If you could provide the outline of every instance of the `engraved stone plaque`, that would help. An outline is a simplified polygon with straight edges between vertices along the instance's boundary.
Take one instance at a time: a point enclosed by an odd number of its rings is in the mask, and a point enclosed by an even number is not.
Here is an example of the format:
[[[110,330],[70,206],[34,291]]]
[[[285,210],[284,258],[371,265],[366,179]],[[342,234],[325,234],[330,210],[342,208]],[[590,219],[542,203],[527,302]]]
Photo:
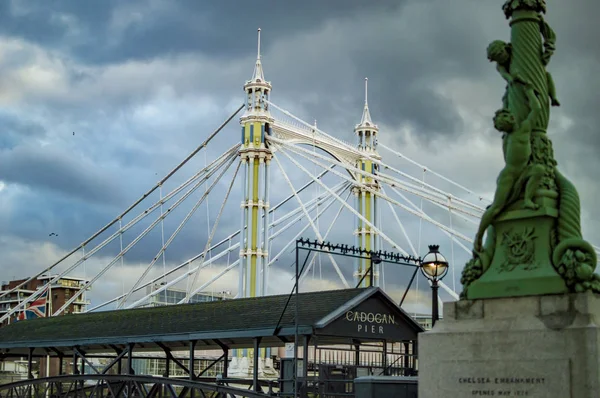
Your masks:
[[[570,382],[569,361],[564,359],[555,360],[509,360],[501,361],[497,360],[481,361],[442,361],[444,372],[436,377],[438,382],[438,391],[456,397],[524,397],[533,398],[570,397]]]

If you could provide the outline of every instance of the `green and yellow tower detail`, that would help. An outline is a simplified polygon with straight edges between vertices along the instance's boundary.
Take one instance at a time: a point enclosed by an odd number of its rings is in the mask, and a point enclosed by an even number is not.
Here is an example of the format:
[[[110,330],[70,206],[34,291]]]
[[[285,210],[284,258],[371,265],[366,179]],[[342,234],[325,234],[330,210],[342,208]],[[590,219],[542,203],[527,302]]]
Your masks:
[[[356,228],[354,232],[356,241],[355,246],[371,251],[376,251],[380,249],[380,238],[377,232],[373,227],[379,228],[378,196],[367,190],[364,185],[377,192],[381,189],[378,182],[374,177],[378,169],[378,164],[372,160],[380,160],[381,158],[377,151],[377,142],[378,126],[374,124],[371,118],[368,105],[368,79],[365,78],[365,103],[361,121],[354,129],[357,136],[357,146],[359,151],[365,155],[357,160],[356,167],[366,173],[355,173],[355,179],[358,184],[353,187],[353,191],[356,211],[370,223],[366,223],[356,216]],[[355,284],[363,278],[361,286],[366,287],[371,285],[369,275],[362,277],[370,271],[371,264],[370,260],[358,259],[355,275]],[[374,275],[373,282],[375,286],[379,286],[379,264],[373,264]]]
[[[242,213],[240,245],[239,297],[253,297],[266,295],[267,286],[268,244],[269,171],[272,154],[266,143],[266,136],[270,133],[273,120],[270,114],[268,102],[271,90],[270,82],[265,81],[260,52],[260,28],[258,34],[258,54],[252,79],[246,82],[244,89],[246,96],[246,109],[239,121],[242,127],[240,153],[243,168],[242,189],[243,194],[242,203]]]

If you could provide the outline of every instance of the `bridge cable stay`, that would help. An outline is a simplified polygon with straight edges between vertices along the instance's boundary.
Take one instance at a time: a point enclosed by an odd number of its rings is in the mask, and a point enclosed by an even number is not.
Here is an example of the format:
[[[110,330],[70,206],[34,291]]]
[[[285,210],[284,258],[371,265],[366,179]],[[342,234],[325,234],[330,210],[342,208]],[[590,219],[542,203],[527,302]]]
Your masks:
[[[390,202],[386,201],[400,229],[410,248],[412,253],[415,257],[419,257],[421,254],[415,247],[406,230],[395,209]],[[388,195],[387,194],[382,184],[380,188],[384,195]],[[420,222],[423,220],[419,217]]]
[[[411,209],[395,200],[394,199],[380,193],[374,193],[375,190],[362,183],[354,182],[355,185],[362,187],[366,190],[373,193],[382,198],[393,203],[407,211],[412,214],[418,217],[422,217],[419,213]],[[439,228],[443,229],[467,241],[471,238],[469,238],[457,231],[451,230],[446,226],[432,219],[428,219],[426,220]],[[380,229],[374,226],[368,221],[365,222],[378,233],[383,233]],[[334,171],[333,172],[338,175],[342,178],[350,180],[350,177],[338,172]],[[296,154],[303,156],[303,154],[294,151],[287,147],[286,150],[290,150]],[[397,249],[399,249],[398,244],[390,241]],[[315,159],[307,158],[309,160],[315,162]],[[289,157],[289,155],[284,151],[282,152]]]
[[[432,193],[427,190],[406,182],[400,180],[393,176],[383,173],[382,173],[377,176],[378,179],[388,181],[388,184],[397,186],[406,192],[413,194],[413,195],[422,197],[441,208],[448,210],[450,205],[453,210],[475,218],[480,218],[485,209],[469,205],[465,205],[464,208],[457,205],[459,204],[453,205],[448,203],[448,199],[453,197],[450,195],[443,196],[439,194]]]
[[[299,196],[295,190],[292,183],[284,169],[281,164],[277,156],[274,156],[273,159],[274,159],[284,178],[288,184],[291,190],[294,194],[305,215],[313,230],[319,242],[324,242],[323,238],[317,228]],[[342,281],[342,282],[346,288],[349,288],[350,286],[345,278],[333,256],[330,252],[328,256],[336,272]],[[311,174],[312,179],[316,177]]]
[[[314,253],[310,263],[308,265],[306,272],[307,274],[312,266],[312,264],[318,256],[319,264],[319,276],[320,274],[319,280],[322,280],[322,269],[321,257],[320,253]],[[314,127],[312,135],[312,146],[313,154],[316,154],[316,135],[317,121],[315,118],[314,123]],[[315,212],[317,213],[316,221],[316,225],[318,230],[320,231],[320,217],[318,217],[318,204]],[[317,196],[321,193],[318,185],[315,185],[315,193]],[[319,171],[317,165],[314,165],[314,170],[313,168],[314,175],[317,175]],[[313,272],[313,279],[314,281],[316,267],[312,268]],[[328,234],[326,232],[324,238],[326,238]],[[336,221],[334,219],[333,223]]]
[[[317,256],[321,252],[313,253],[311,261],[307,265],[306,271],[300,276],[300,283],[308,276],[308,273],[315,263]],[[333,227],[333,226],[341,214],[344,208],[345,207],[341,204],[332,222],[327,230],[323,236],[324,239],[328,239],[327,238]],[[348,189],[348,193],[344,200],[347,202],[349,197],[352,195],[352,191]],[[318,265],[321,267],[321,264]],[[333,202],[335,203],[335,199]]]
[[[382,162],[378,159],[366,153],[359,153],[357,149],[352,145],[329,134],[317,128],[316,131],[323,137],[333,141],[339,145],[345,150],[361,156],[376,164],[380,165],[397,173],[408,179],[420,184],[424,184],[428,188],[435,192],[439,193],[445,197],[449,195],[453,197],[455,201],[461,202],[476,209],[480,209],[481,207],[473,204],[465,200],[445,192],[437,187],[427,184],[410,175]],[[307,127],[307,130],[314,128],[314,126],[312,126],[306,122],[267,100],[270,105]]]
[[[78,260],[72,265],[49,280],[48,284],[54,283],[67,274],[75,269],[84,261],[95,253],[100,250],[127,230],[146,217],[159,207],[160,202],[157,202],[137,216],[118,231],[113,234],[88,252],[85,257]],[[42,288],[33,293],[6,314],[0,317],[0,323],[25,306],[25,305],[34,300],[43,292]],[[171,211],[178,206],[202,184],[202,178],[173,205],[166,211],[165,216],[171,213]],[[159,216],[157,220],[148,228],[116,257],[117,260],[123,255],[138,241],[160,222],[163,217]],[[164,202],[172,198],[185,186],[194,180],[192,178],[170,193],[162,200]],[[232,150],[228,158],[226,156],[221,163],[224,163],[229,158],[232,162],[237,154]],[[81,294],[88,289],[82,289],[72,298],[76,298]],[[213,174],[217,170],[216,168],[208,173],[204,178]],[[61,262],[58,262],[46,269],[49,270],[57,266]],[[91,279],[86,286],[90,286],[94,283]],[[30,278],[31,281],[35,276]]]
[[[385,145],[380,143],[379,146],[389,151],[399,157],[408,161],[414,165],[442,179],[463,190],[467,193],[477,196],[479,200],[484,201],[491,203],[491,201],[489,198],[485,198],[479,195],[475,192],[468,188],[439,173],[436,172],[428,167],[421,164],[417,162],[397,151],[392,149]]]
[[[170,207],[165,215],[160,216],[128,245],[122,253],[121,253],[99,272],[95,277],[90,280],[89,285],[93,284],[97,280],[113,266],[117,262],[119,257],[123,256],[127,252],[155,227],[166,215],[171,214],[172,209],[173,209],[184,201],[188,196],[183,196],[180,200]],[[65,303],[60,309],[53,314],[53,316],[57,316],[78,298],[85,290],[82,289],[78,291],[68,300]],[[227,170],[236,159],[235,155],[226,166],[221,175],[227,171]],[[208,175],[209,179],[212,173]],[[199,184],[195,186],[198,188]],[[193,193],[193,190],[189,194]]]
[[[395,249],[399,249],[399,245],[390,238],[382,231],[374,225],[362,215],[356,211],[353,207],[347,204],[343,199],[324,184],[320,181],[317,181],[322,187],[324,189],[341,203],[349,210],[360,219],[368,226],[378,233],[381,237],[389,242]],[[300,164],[281,147],[277,145],[282,153],[293,163],[301,170],[308,175],[311,176],[313,175]],[[366,185],[355,181],[352,181],[354,185],[357,185],[361,187],[366,187]],[[347,178],[346,176],[342,175],[342,178]]]
[[[275,226],[275,227],[291,218],[296,216],[283,227],[282,227],[273,233],[271,239],[274,239],[291,225],[295,223],[304,217],[304,214],[302,213],[302,209],[299,207],[295,209],[290,211],[279,219],[273,222],[271,225]],[[309,211],[315,208],[317,201],[322,202],[327,198],[327,194],[321,194],[321,195],[306,202],[305,205]],[[349,184],[345,180],[335,185],[332,189],[335,191],[343,190],[347,188]]]
[[[284,245],[280,251],[273,257],[271,259],[268,265],[272,265],[278,260],[280,256],[284,254],[287,249],[300,238],[303,233],[310,227],[310,223],[307,223],[288,243]],[[319,216],[325,212],[332,205],[336,202],[335,198],[328,195],[326,195],[322,201],[321,200],[322,206],[318,214]],[[299,216],[276,233],[278,234],[284,232],[284,230],[290,227],[303,217]],[[342,193],[349,188],[349,184],[345,183],[342,187],[334,190],[338,195]]]
[[[284,143],[285,148],[309,160],[309,161],[317,163],[321,165],[321,167],[325,167],[324,165],[313,158],[308,156],[304,153],[304,149],[293,145]],[[404,205],[398,203],[389,197],[385,200],[390,200],[394,203],[408,211],[415,216],[420,217],[421,215],[416,212],[409,209],[406,209]],[[345,166],[347,170],[353,171],[359,174],[363,175],[367,175],[367,172],[352,166]],[[445,228],[443,229],[450,230],[446,226],[441,224],[434,220],[427,220],[433,223],[440,228]],[[450,232],[453,233],[468,241],[471,239],[453,230]],[[332,172],[337,175],[342,177],[343,179],[350,180],[349,177],[333,170]],[[398,186],[395,184],[391,184],[384,180],[378,179],[381,183],[386,183],[391,186]],[[338,163],[335,160],[327,159],[327,161]],[[285,141],[279,140],[277,142],[283,142]],[[446,210],[446,207],[441,207]],[[477,217],[474,214],[473,217]]]
[[[194,271],[202,269],[201,265],[189,271],[165,285],[160,287],[158,290],[152,292],[135,303],[126,308],[132,308],[142,303],[149,298],[157,294],[187,277]],[[224,254],[237,249],[240,245],[240,242],[234,244],[227,250],[214,256],[211,260],[211,262],[215,261],[222,257]],[[284,252],[285,248],[284,248],[269,262],[269,266],[275,262],[280,254]],[[226,238],[230,241],[241,231],[238,231]],[[239,265],[239,260],[227,268],[229,270],[233,269],[234,265]],[[202,256],[205,252],[204,250],[202,253],[194,257],[194,260]],[[322,199],[326,199],[333,203],[336,201],[330,198],[325,197]],[[211,249],[217,248],[216,247],[221,244],[216,244],[211,247]],[[146,286],[144,286],[136,288],[137,291]],[[188,263],[185,263],[178,267],[182,267]],[[218,275],[222,275],[225,273],[221,273]],[[192,262],[189,259],[188,262]],[[155,282],[153,281],[147,284]],[[295,241],[296,237],[293,241]],[[206,261],[204,265],[206,265]]]
[[[210,212],[209,199],[211,199],[207,197],[206,201],[205,199],[206,205],[206,220],[207,236],[210,235]],[[211,252],[209,248],[207,255],[208,253],[208,259],[210,260],[212,256],[212,250]],[[204,154],[205,166],[207,163],[207,151],[205,151]],[[214,298],[214,289],[211,289],[212,295]],[[235,172],[235,175],[237,175],[239,169],[239,165],[238,168]],[[209,269],[212,269],[212,261],[209,266]],[[197,273],[194,274],[197,275]],[[206,189],[206,184],[205,187]]]
[[[124,302],[126,302],[132,292],[146,275],[154,264],[166,250],[173,240],[182,229],[201,204],[208,194],[205,191],[205,193],[188,213],[184,219],[179,225],[167,241],[162,247],[152,261],[143,274],[138,280],[135,285],[127,294],[118,308],[121,308]],[[225,169],[221,173],[217,179],[218,182],[234,161],[236,156],[234,151],[228,152],[231,155],[228,157],[229,163]],[[211,173],[199,183],[198,188],[203,183],[210,179],[213,173]],[[212,188],[216,183],[216,182],[210,187]],[[216,172],[217,168],[213,171]]]
[[[409,206],[410,206],[421,214],[421,219],[428,221],[433,219],[423,210],[413,202],[409,199],[403,194],[394,189],[394,187],[390,187],[391,190],[398,195],[405,201],[407,202]],[[470,249],[466,246],[460,241],[452,234],[451,234],[445,230],[440,231],[444,233],[449,237],[453,237],[453,241],[461,247],[468,254],[472,254],[472,249]],[[473,239],[468,237],[467,242],[469,243],[473,243]]]
[[[214,237],[226,204],[232,190],[235,181],[242,163],[239,161],[229,186],[222,203],[218,214],[216,218],[206,244],[204,252],[210,254],[210,245]],[[194,272],[193,280],[189,290],[186,292],[186,296],[178,304],[184,303],[188,303],[190,299],[197,291],[190,292],[196,284],[198,278],[199,272]],[[203,256],[200,261],[201,265],[204,261],[204,257]]]
[[[354,182],[354,184],[360,186],[385,200],[393,203],[414,215],[418,217],[422,217],[419,213],[414,211],[406,206],[391,198],[376,191],[362,183]],[[449,229],[448,227],[430,218],[422,218],[441,229],[449,233],[469,242],[472,242],[472,239],[457,231]],[[386,239],[387,237],[389,243],[391,243],[395,249],[401,250],[400,246],[392,241],[378,228],[365,219],[363,221],[377,232],[381,234],[382,238]],[[299,155],[312,162],[316,162],[316,160],[305,155],[300,152],[296,152],[291,149],[292,145],[288,143],[285,148]],[[453,291],[443,282],[439,284],[454,298],[458,300],[458,295]],[[296,164],[300,168],[310,175],[310,173],[303,168],[282,149],[282,152]],[[350,179],[347,176],[332,169],[333,173],[345,179]],[[357,169],[355,170],[359,173],[363,173],[362,170]],[[347,166],[345,167],[349,169],[355,169],[351,167]],[[360,215],[359,218],[364,219]]]
[[[363,171],[357,168],[355,168],[351,170],[365,175],[367,174]],[[400,247],[397,248],[402,251],[404,254],[408,254]],[[422,216],[418,214],[416,214],[412,213],[415,215],[421,219],[422,219]],[[436,223],[436,221],[430,218],[427,220]],[[310,160],[316,163],[316,161],[307,157]],[[413,251],[414,252],[415,252],[414,247],[412,247]],[[304,155],[299,153],[299,155],[303,156]],[[343,176],[343,178],[348,178],[345,176]],[[295,150],[298,147],[294,147]],[[323,166],[322,163],[321,166]],[[388,203],[390,203],[389,200]]]
[[[411,209],[392,198],[377,192],[365,184],[358,182],[354,182],[355,185],[362,187],[373,194],[391,202],[402,208],[408,212],[418,217],[422,216],[419,213]],[[307,156],[303,153],[301,148],[285,143],[285,141],[277,139],[272,139],[273,142],[282,143],[286,151],[290,151],[312,162],[316,162],[324,167],[322,163],[318,162],[316,159]],[[440,228],[444,229],[466,241],[472,240],[458,231],[451,230],[446,226],[432,219],[428,219],[429,222]],[[366,174],[366,172],[353,166],[345,166],[348,170],[353,171],[359,174]],[[335,170],[330,171],[342,178],[350,181],[351,177],[345,175]],[[373,226],[368,221],[368,225],[379,231],[379,229]],[[334,160],[330,160],[331,162],[335,162]],[[284,152],[288,157],[290,156]]]
[[[134,290],[134,293],[147,287],[161,280],[164,276],[168,276],[178,271],[196,260],[201,257],[202,253],[199,253],[180,264],[174,267],[167,271],[165,275],[160,275],[140,286]],[[125,297],[126,293],[123,290],[123,294],[107,301],[101,304],[99,304],[87,310],[86,312],[92,312],[100,308],[102,308]],[[229,241],[235,237],[240,232],[238,231],[225,238],[221,241],[212,246],[211,249],[214,249]],[[235,250],[240,244],[231,246],[230,250]],[[166,284],[170,286],[176,282],[171,281]],[[216,261],[219,257],[215,256],[212,261]],[[226,251],[222,252],[226,254]]]
[[[389,181],[388,184],[398,187],[409,193],[426,198],[427,200],[438,204],[447,211],[447,197],[452,195],[447,193],[443,196],[435,196],[430,193],[419,188],[420,192],[414,190],[415,186],[407,187],[406,183],[399,180],[391,176],[386,175],[382,173],[377,173],[377,179],[381,181]],[[293,148],[293,150],[303,152],[305,157],[310,154],[314,158],[320,158],[335,165],[339,165],[349,171],[353,171],[362,175],[371,176],[368,172],[351,165],[346,164],[326,156],[319,154],[313,154],[309,151],[297,145],[292,144],[277,138],[271,137],[270,140],[276,142],[289,148]],[[455,205],[454,204],[453,209],[458,212],[468,215],[472,217],[479,218],[481,214],[476,214]],[[468,207],[474,208],[470,202]],[[479,211],[482,213],[482,209],[476,209]],[[314,162],[311,158],[310,160]]]
[[[31,281],[52,270],[57,265],[78,251],[108,229],[115,224],[126,215],[165,182],[191,159],[215,137],[244,107],[243,103],[234,113],[230,116],[202,143],[193,151],[178,165],[173,169],[158,183],[144,194],[123,212],[113,220],[107,224],[75,248],[48,267],[14,287],[0,294],[0,299],[20,288]]]
[[[198,266],[196,267],[180,277],[157,290],[152,292],[147,296],[135,303],[140,303],[146,299],[155,295],[159,293],[174,284],[182,280],[198,270],[202,269],[202,266]],[[236,243],[227,250],[213,257],[215,261],[222,256],[225,252],[228,254],[235,249],[239,248],[240,244]],[[232,239],[241,231],[237,231],[228,237],[230,244]],[[293,222],[282,228],[278,233],[283,231],[290,227]],[[195,257],[191,260],[196,260],[206,253],[205,251]],[[274,257],[268,265],[270,265],[278,259]],[[210,247],[213,251],[219,244]],[[272,236],[269,240],[273,240],[276,236]],[[326,198],[325,194],[321,199],[321,201]],[[187,264],[185,263],[176,268],[179,268]],[[239,264],[239,261],[236,261],[235,264]],[[188,263],[192,263],[189,259]],[[294,210],[289,213],[292,213],[296,210]],[[131,308],[132,306],[126,307]],[[299,216],[296,220],[300,218]],[[273,226],[271,224],[269,227]],[[220,244],[224,242],[223,240]],[[138,288],[136,291],[140,289]]]
[[[189,259],[168,271],[167,275],[172,274],[184,267],[187,266],[202,256],[205,252],[202,252]],[[85,312],[91,312],[117,301],[126,295],[124,291],[122,295],[107,301],[90,309]],[[238,230],[211,247],[210,249],[214,250],[218,247],[236,237],[241,232]],[[134,293],[160,280],[163,276],[159,276],[153,280],[135,289]],[[184,278],[167,283],[167,287],[169,287]],[[232,245],[230,250],[234,250],[239,247],[239,243]],[[346,182],[341,182],[339,186],[346,184]],[[321,199],[325,198],[327,194],[323,194]],[[283,215],[282,219],[287,219],[287,217]],[[161,288],[158,292],[165,290]],[[289,197],[283,200],[288,201]],[[297,211],[293,210],[290,213]],[[216,255],[214,260],[217,260]],[[149,296],[155,295],[153,293]],[[310,182],[312,185],[313,181]]]
[[[367,225],[378,233],[381,237],[389,242],[393,248],[398,249],[400,245],[396,243],[391,239],[382,231],[351,207],[346,204],[347,208]],[[310,176],[312,175],[290,155],[280,147],[282,153],[300,169]],[[366,190],[387,200],[394,200],[383,196],[363,183],[354,182],[355,184],[360,186]],[[458,295],[453,291],[444,283],[440,281],[440,285],[453,297],[458,299]],[[343,200],[328,189],[321,181],[317,181],[321,186],[335,196],[337,200],[341,201]],[[465,236],[454,231],[450,231],[458,236],[464,237]],[[442,224],[436,222],[433,224],[439,224],[438,227],[448,228]],[[396,201],[394,202],[409,211],[407,207],[400,204]],[[346,178],[346,177],[332,169],[334,173]],[[309,160],[314,161],[314,159],[306,158]],[[411,213],[415,214],[414,212],[410,211]]]
[[[239,248],[239,241],[228,248],[193,268],[190,268],[181,275],[174,278],[169,282],[153,290],[145,296],[139,299],[135,302],[124,307],[128,309],[136,307],[147,301],[149,299],[159,294],[187,278],[188,279],[193,273],[201,270],[233,251]],[[138,286],[134,291],[134,293],[144,288],[146,285]],[[194,257],[197,259],[201,257],[206,252],[203,252]],[[189,264],[192,262],[187,262],[182,265],[184,266]],[[150,281],[147,285],[154,283],[154,281]]]
[[[78,260],[70,267],[59,275],[50,280],[48,283],[53,283],[63,276],[77,267],[88,258],[111,242],[118,236],[122,242],[122,234],[129,229],[148,216],[158,208],[160,204],[170,200],[190,185],[196,180],[201,177],[205,170],[202,170],[172,191],[160,201],[153,204],[140,214],[135,217],[123,227],[121,224],[121,217],[118,221],[120,227],[121,228],[96,246],[83,257]],[[234,156],[237,146],[235,146],[212,163],[211,167],[220,162],[219,166],[227,160],[227,156]],[[18,307],[13,308],[16,310],[25,304],[37,298],[44,290],[40,289],[27,298],[25,302],[21,302]],[[34,279],[42,274],[38,274],[31,277],[12,289],[4,293],[4,295],[8,294],[12,291]],[[47,268],[42,272],[48,272],[57,266],[68,257],[65,257]],[[191,188],[193,189],[184,195],[188,195],[196,188]],[[89,238],[82,247],[90,242]],[[99,236],[98,232],[95,237]]]
[[[163,255],[167,248],[183,228],[205,200],[210,192],[217,184],[233,163],[232,160],[222,171],[218,177],[213,181],[209,188],[206,188],[205,192],[189,211],[169,238],[152,260],[127,294],[120,304],[118,308],[122,307],[124,303],[128,300],[134,289],[142,282],[161,255]],[[234,177],[236,176],[239,169],[239,164],[236,169]],[[208,177],[205,181],[208,181]]]
[[[431,223],[435,225],[439,228],[459,237],[460,237],[464,240],[470,241],[472,242],[471,238],[469,238],[458,232],[450,229],[444,225],[430,218],[425,219]],[[393,203],[412,213],[414,215],[420,216],[419,214],[411,210],[405,206],[390,198],[386,196],[383,196],[365,185],[366,189],[370,191],[374,194],[384,198],[385,200],[395,202]],[[455,291],[449,289],[445,283],[442,283],[441,286],[454,298],[458,299],[458,296]],[[313,162],[316,162],[316,160],[307,156],[306,156],[301,153],[295,152],[295,153],[300,155]],[[343,178],[347,179],[349,178],[341,173],[334,171],[333,172]],[[287,144],[285,149],[291,150],[289,147],[293,145]],[[371,226],[374,230],[379,231],[375,226]],[[357,172],[362,173],[362,170],[356,169]],[[400,249],[399,245],[393,245],[398,249]],[[286,152],[282,151],[285,155],[289,157],[289,156]],[[370,222],[366,221],[369,226]],[[310,174],[309,171],[305,173]],[[358,185],[364,185],[359,183]],[[347,168],[351,167],[346,166]],[[296,147],[293,148],[297,149]]]
[[[419,253],[422,249],[422,228],[423,218],[420,218],[419,221],[418,247]],[[416,291],[415,300],[417,305],[415,305],[415,311],[418,307],[419,293],[419,285],[420,273],[417,273],[416,287]],[[422,168],[422,173],[421,177],[423,185],[425,185],[426,173],[426,168]],[[421,196],[420,200],[419,213],[423,214],[423,199]],[[396,192],[393,186],[391,187],[392,191]],[[416,311],[415,314],[415,318],[417,314]]]
[[[164,286],[159,289],[159,290],[155,292],[151,292],[150,294],[143,298],[139,300],[135,303],[126,308],[131,308],[136,306],[143,302],[150,297],[165,289],[169,287],[170,286]],[[234,266],[239,264],[239,260],[238,259],[235,263],[227,267],[227,270],[222,272],[218,274],[220,276],[213,278],[216,279],[223,275],[230,270],[234,268]],[[271,260],[268,264],[268,266],[272,265],[285,250],[285,246],[275,257],[271,259]],[[180,277],[176,279],[178,280],[173,282],[175,283],[181,280],[189,275],[196,270],[202,269],[200,268],[202,267],[197,267],[192,270],[186,274]],[[240,246],[239,242],[231,246],[231,250],[234,250]],[[322,201],[327,200],[328,200],[332,203],[336,202],[332,199],[324,196]],[[206,285],[207,284],[203,285],[199,288],[195,291],[191,293],[191,295],[196,294],[199,290],[198,289],[203,289]],[[287,227],[282,228],[282,231],[290,227],[292,223],[289,224],[285,226]],[[217,257],[221,257],[221,254],[220,254],[214,257],[213,257],[216,261]],[[325,209],[323,209],[323,211],[330,206],[331,205],[327,205]],[[313,203],[312,208],[316,205]],[[235,234],[239,233],[239,231],[235,233]],[[273,239],[275,237],[273,237],[269,239]],[[293,239],[295,240],[297,237]],[[302,230],[301,233],[303,232]],[[212,278],[211,281],[213,280]]]
[[[453,215],[451,207],[451,199],[449,196],[448,201],[449,225],[450,229],[454,229],[453,226]],[[451,258],[451,264],[456,264],[455,260],[454,251],[454,241],[450,235]],[[453,283],[452,288],[455,292],[456,290],[456,282],[455,271],[456,267],[454,266],[452,267],[452,281]]]
[[[433,191],[441,194],[445,197],[450,195],[442,190],[441,190],[434,186],[425,183],[401,171],[383,163],[379,160],[365,153],[360,155],[367,159],[368,159],[377,164],[381,165],[385,168],[392,170],[406,178],[426,186]],[[317,130],[323,137],[333,141],[334,142],[343,147],[343,149],[354,153],[358,153],[356,149],[352,145],[326,133],[318,129]],[[274,107],[303,125],[309,129],[313,127],[311,125],[274,104],[269,103]],[[467,205],[476,209],[482,209],[481,207],[459,198],[452,195],[456,201],[462,201]],[[425,171],[427,168],[423,167]]]
[[[164,220],[165,219],[161,220],[161,244],[164,248],[165,244],[164,221]],[[163,207],[162,198],[163,194],[162,189],[162,184],[159,188],[159,196],[161,203],[160,209],[161,215],[162,216],[164,212],[163,211]],[[164,251],[162,254],[163,275],[167,274],[166,273],[166,254]],[[166,278],[165,276],[164,282],[166,282]],[[123,257],[120,258],[123,260]],[[206,168],[207,164],[205,164]],[[205,153],[206,155],[206,150]]]
[[[124,251],[123,250],[123,234],[119,232],[119,236],[120,252]],[[125,293],[125,278],[121,278],[122,286],[122,290],[123,296]],[[124,256],[122,256],[120,260],[121,269],[124,270],[125,268],[124,260]],[[118,232],[122,231],[122,221],[123,220],[119,219],[118,228]],[[161,205],[162,203],[162,198],[161,200]]]

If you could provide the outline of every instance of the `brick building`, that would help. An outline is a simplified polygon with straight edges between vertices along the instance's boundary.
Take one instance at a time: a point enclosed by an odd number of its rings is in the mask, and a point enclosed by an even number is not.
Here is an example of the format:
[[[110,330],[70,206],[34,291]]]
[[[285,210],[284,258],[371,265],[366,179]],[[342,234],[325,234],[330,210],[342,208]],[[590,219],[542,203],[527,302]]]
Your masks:
[[[47,317],[60,308],[78,292],[85,288],[85,290],[61,315],[71,314],[84,312],[87,306],[90,302],[86,297],[87,291],[91,290],[91,286],[86,286],[88,281],[83,278],[64,276],[50,285],[48,292],[48,298],[45,311]],[[44,275],[27,283],[4,297],[0,298],[0,317],[19,305],[23,301],[37,290],[42,288],[56,275]],[[23,366],[17,366],[21,361],[11,361],[5,360],[0,370],[0,378],[6,382],[13,381],[27,377],[23,372]],[[39,361],[39,369],[40,377],[44,377],[48,370],[51,375],[57,375],[58,363],[56,359],[52,359],[48,368],[44,357]],[[0,294],[15,288],[27,279],[19,279],[21,280],[3,281],[1,287]],[[0,327],[8,324],[17,321],[20,312],[16,312],[10,318],[3,321]],[[69,362],[64,365],[69,367]],[[26,319],[20,322],[27,322]]]
[[[49,289],[49,298],[45,313],[53,312],[62,307],[71,297],[84,288],[88,281],[82,278],[70,277],[65,276],[59,279],[52,284]],[[48,282],[56,276],[42,276],[27,283],[8,295],[0,299],[0,316],[4,315],[12,308],[14,308],[37,290],[48,283]],[[74,301],[64,312],[66,314],[84,312],[89,302],[86,297],[86,293],[91,289],[90,285],[83,294]],[[12,289],[26,280],[25,279],[2,282],[0,294]],[[10,319],[3,322],[2,326],[17,319],[18,314],[16,313]]]

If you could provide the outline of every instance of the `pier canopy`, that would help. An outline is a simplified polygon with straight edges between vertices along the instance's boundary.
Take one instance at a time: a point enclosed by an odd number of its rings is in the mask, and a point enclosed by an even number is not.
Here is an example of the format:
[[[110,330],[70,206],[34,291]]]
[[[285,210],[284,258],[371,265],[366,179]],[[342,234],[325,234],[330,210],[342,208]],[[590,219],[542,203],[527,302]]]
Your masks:
[[[296,306],[295,295],[275,295],[270,296],[188,304],[87,313],[20,321],[0,328],[0,352],[1,356],[69,354],[76,349],[89,353],[110,351],[131,346],[140,351],[185,350],[191,341],[196,343],[196,349],[253,348],[256,339],[260,339],[260,346],[275,347],[294,341],[296,326],[295,318]],[[416,341],[418,333],[423,331],[420,325],[398,306],[380,288],[363,288],[301,293],[298,297],[298,334],[317,341],[321,344],[355,344],[373,341]]]

